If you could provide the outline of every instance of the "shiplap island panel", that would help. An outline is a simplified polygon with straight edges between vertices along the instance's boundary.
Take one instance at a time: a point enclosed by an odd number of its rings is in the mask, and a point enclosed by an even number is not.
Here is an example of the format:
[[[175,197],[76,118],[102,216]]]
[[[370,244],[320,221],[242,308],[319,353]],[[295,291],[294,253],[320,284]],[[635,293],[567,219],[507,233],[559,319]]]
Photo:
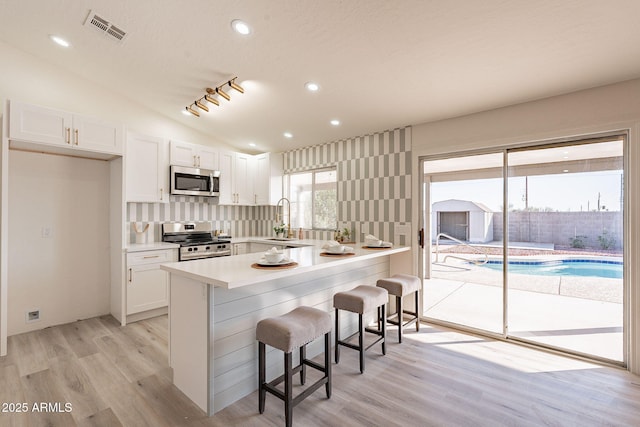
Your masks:
[[[393,265],[407,265],[410,247],[398,247],[381,250],[363,249],[360,244],[354,247],[356,255],[340,257],[321,256],[323,241],[306,241],[310,246],[285,250],[286,256],[299,264],[295,268],[280,270],[259,270],[251,267],[263,254],[257,253],[176,263],[163,264],[162,268],[170,272],[169,346],[170,364],[174,372],[174,384],[199,406],[210,415],[254,391],[257,387],[257,344],[255,340],[255,326],[259,320],[283,314],[301,305],[315,307],[333,314],[332,298],[335,293],[363,284],[375,285],[377,279],[390,276],[394,270]],[[267,374],[271,379],[282,372],[282,358],[268,352]],[[356,331],[357,319],[341,317],[341,335]],[[322,351],[322,342],[309,345],[307,352],[312,357]]]

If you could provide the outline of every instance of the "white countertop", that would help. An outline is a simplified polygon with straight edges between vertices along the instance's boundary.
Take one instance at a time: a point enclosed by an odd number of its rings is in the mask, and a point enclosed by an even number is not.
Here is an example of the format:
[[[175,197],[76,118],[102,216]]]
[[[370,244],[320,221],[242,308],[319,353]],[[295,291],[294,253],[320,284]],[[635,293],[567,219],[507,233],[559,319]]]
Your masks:
[[[306,239],[294,241],[309,246],[284,250],[285,256],[298,263],[295,267],[287,269],[266,270],[252,268],[251,264],[255,263],[262,257],[263,253],[256,253],[171,263],[162,264],[161,268],[166,271],[219,287],[230,289],[255,284],[266,281],[305,273],[318,270],[323,268],[349,264],[357,261],[409,251],[410,247],[395,247],[387,249],[364,249],[362,243],[353,244],[355,255],[349,256],[319,256],[323,251],[322,246],[327,241]],[[288,244],[292,242],[276,243],[256,238],[248,238],[244,241],[259,241],[263,243]]]

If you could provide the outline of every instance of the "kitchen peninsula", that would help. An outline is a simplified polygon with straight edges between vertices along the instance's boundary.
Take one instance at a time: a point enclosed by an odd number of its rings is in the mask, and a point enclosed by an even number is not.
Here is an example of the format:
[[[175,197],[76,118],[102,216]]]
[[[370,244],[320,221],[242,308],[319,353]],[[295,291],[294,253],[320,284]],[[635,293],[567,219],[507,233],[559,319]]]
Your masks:
[[[303,240],[309,246],[285,250],[285,255],[298,264],[291,268],[256,269],[251,266],[263,255],[259,253],[164,264],[160,267],[170,273],[169,334],[169,362],[173,370],[173,383],[210,416],[257,389],[257,344],[255,340],[255,326],[259,320],[283,314],[301,305],[315,307],[333,314],[332,298],[335,293],[363,284],[375,284],[376,280],[398,272],[410,272],[410,247],[371,249],[362,247],[362,243],[353,245],[355,255],[323,256],[323,241]],[[281,357],[268,356],[267,376],[272,379],[282,371]],[[341,335],[355,331],[358,321],[341,319]],[[311,358],[321,351],[321,343],[313,343],[306,350]]]

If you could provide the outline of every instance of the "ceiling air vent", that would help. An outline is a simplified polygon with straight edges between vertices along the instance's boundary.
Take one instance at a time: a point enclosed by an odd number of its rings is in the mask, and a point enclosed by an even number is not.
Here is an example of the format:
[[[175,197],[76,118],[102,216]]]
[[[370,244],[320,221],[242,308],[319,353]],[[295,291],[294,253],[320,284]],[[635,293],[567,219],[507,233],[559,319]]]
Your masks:
[[[106,19],[96,14],[91,11],[88,16],[86,20],[84,25],[89,27],[101,33],[107,37],[117,42],[121,42],[125,37],[127,33],[123,30],[117,27]]]

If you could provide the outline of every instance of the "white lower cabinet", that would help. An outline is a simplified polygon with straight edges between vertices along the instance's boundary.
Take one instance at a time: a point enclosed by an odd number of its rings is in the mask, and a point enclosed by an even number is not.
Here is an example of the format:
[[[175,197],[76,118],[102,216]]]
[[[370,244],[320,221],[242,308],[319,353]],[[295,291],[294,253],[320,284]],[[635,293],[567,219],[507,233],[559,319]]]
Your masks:
[[[161,263],[177,261],[177,249],[162,249],[128,253],[127,258],[126,297],[126,314],[129,315],[168,306],[168,294],[169,274],[159,268]]]

